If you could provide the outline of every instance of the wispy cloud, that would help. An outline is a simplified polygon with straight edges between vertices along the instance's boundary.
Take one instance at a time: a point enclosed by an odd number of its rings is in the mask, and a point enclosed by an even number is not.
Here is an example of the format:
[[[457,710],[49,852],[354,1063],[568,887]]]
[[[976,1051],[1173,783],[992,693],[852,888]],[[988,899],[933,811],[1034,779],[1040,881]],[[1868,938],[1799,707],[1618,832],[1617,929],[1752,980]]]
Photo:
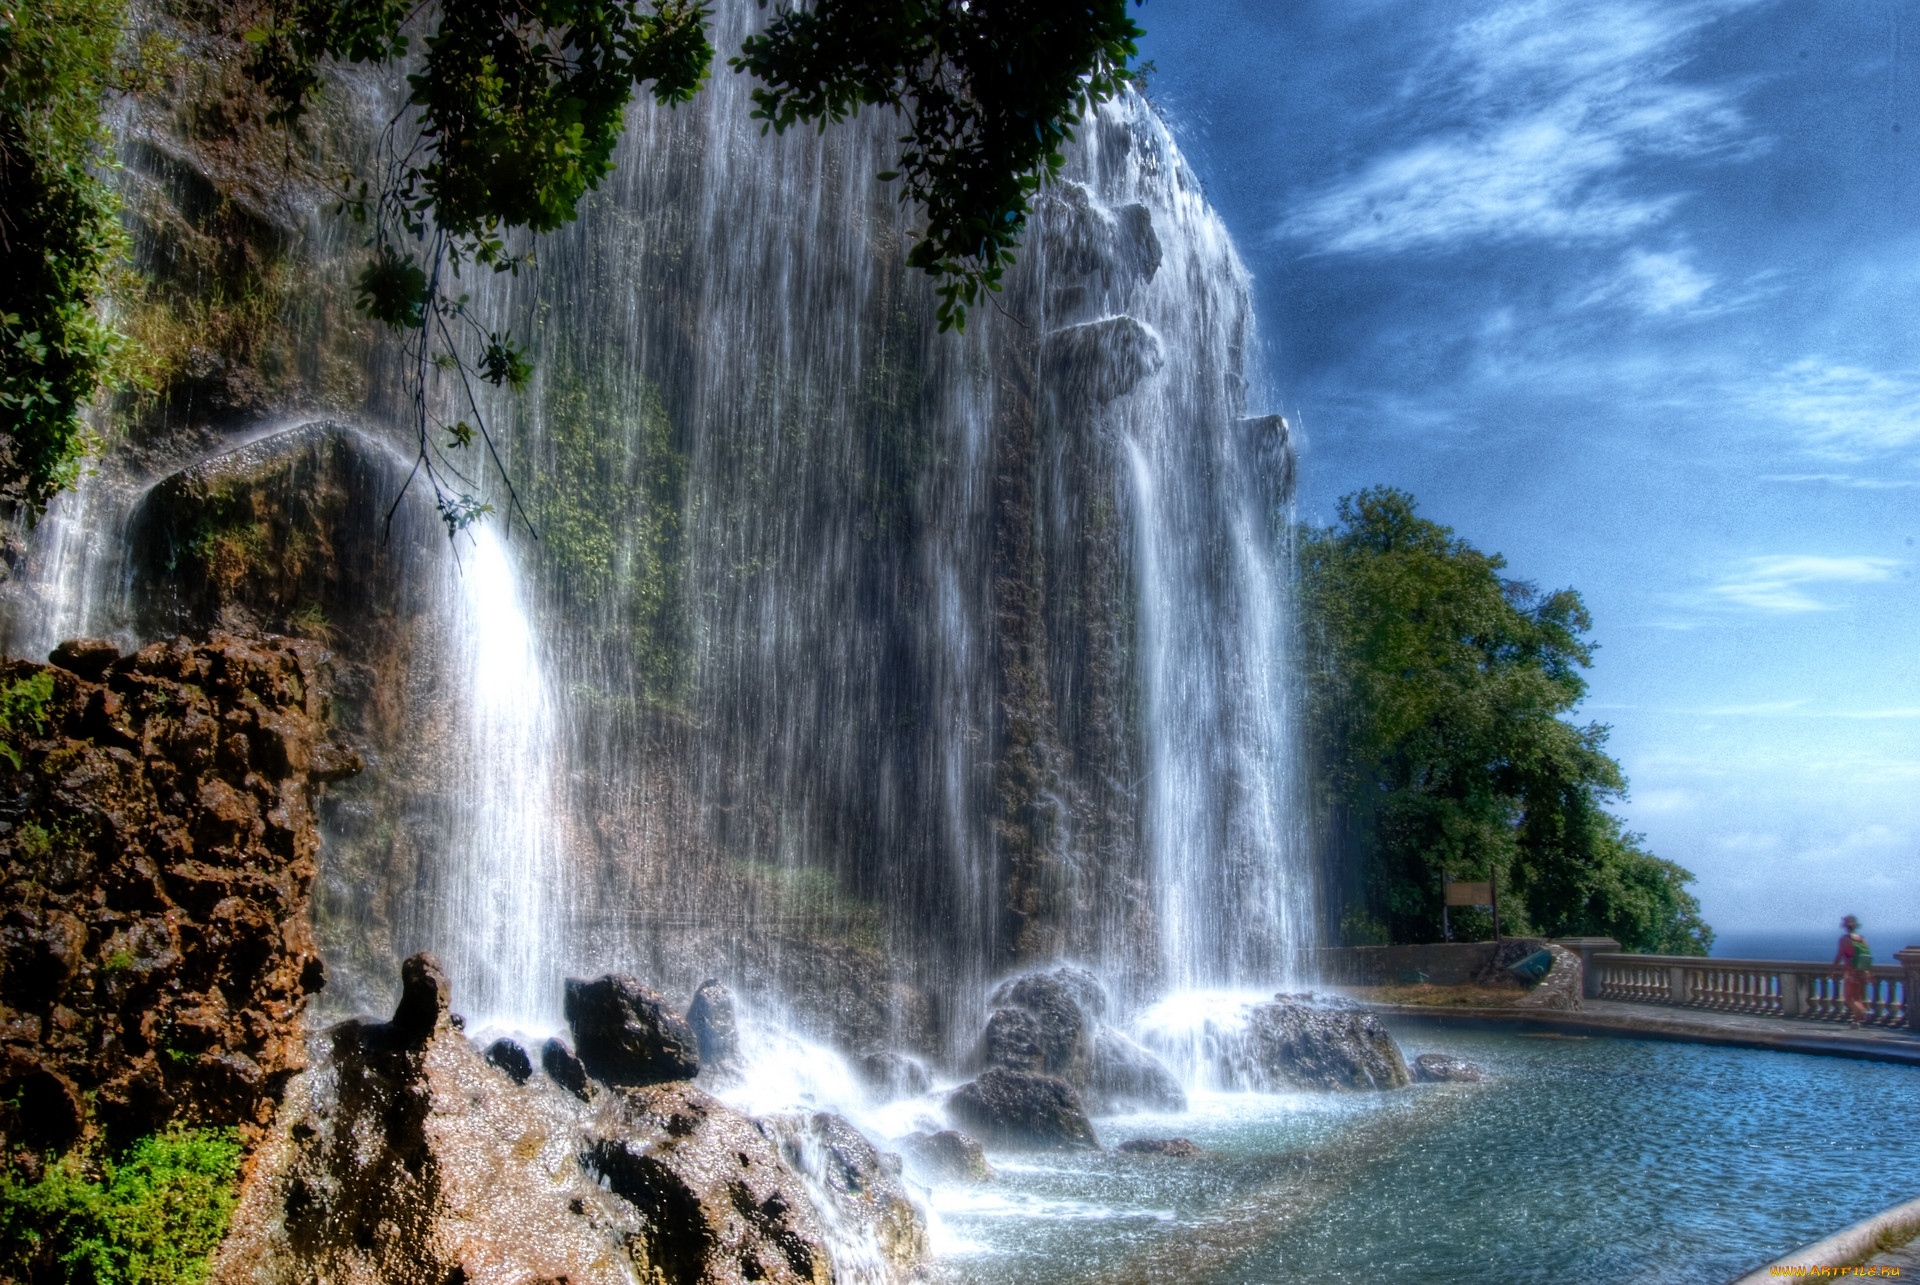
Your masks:
[[[1623,181],[1628,167],[1641,158],[1702,155],[1750,145],[1732,88],[1678,83],[1671,79],[1693,37],[1719,14],[1748,2],[1664,4],[1585,0],[1526,0],[1502,5],[1456,29],[1450,42],[1419,75],[1416,84],[1458,87],[1436,113],[1451,119],[1438,133],[1372,161],[1357,173],[1302,201],[1279,226],[1280,234],[1308,242],[1320,253],[1387,253],[1448,247],[1469,241],[1602,241],[1622,238],[1663,219],[1683,197],[1636,191]]]
[[[1807,589],[1815,585],[1869,583],[1890,580],[1901,563],[1896,560],[1877,557],[1831,557],[1808,555],[1774,555],[1749,558],[1706,591],[1711,600],[1772,613],[1799,613],[1832,610],[1833,606],[1814,597]]]
[[[1635,249],[1623,256],[1618,271],[1593,289],[1582,303],[1587,304],[1618,304],[1655,316],[1703,312],[1702,300],[1715,284],[1714,279],[1698,270],[1683,252],[1651,252]]]
[[[1751,396],[1753,408],[1800,425],[1811,448],[1837,458],[1856,459],[1920,445],[1920,375],[1908,371],[1886,372],[1809,358],[1782,369],[1770,383]]]
[[[1864,477],[1847,474],[1825,473],[1804,473],[1800,474],[1763,474],[1759,480],[1790,483],[1819,483],[1857,489],[1910,489],[1920,485],[1920,480],[1910,479]]]

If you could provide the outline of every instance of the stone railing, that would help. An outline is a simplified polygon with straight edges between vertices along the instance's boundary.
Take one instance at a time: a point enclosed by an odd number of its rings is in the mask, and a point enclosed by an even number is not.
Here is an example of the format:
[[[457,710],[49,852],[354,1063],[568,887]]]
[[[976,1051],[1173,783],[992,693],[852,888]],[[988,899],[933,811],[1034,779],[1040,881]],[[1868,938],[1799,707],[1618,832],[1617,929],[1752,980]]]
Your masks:
[[[1842,997],[1842,973],[1833,966],[1803,961],[1715,959],[1630,954],[1595,948],[1603,943],[1595,941],[1579,952],[1585,967],[1584,992],[1588,998],[1685,1007],[1761,1016],[1844,1022],[1851,1018]],[[1909,1008],[1909,997],[1920,991],[1920,948],[1909,948],[1896,954],[1897,963],[1878,965],[1871,970],[1864,998],[1870,1026],[1920,1028],[1920,1008]]]

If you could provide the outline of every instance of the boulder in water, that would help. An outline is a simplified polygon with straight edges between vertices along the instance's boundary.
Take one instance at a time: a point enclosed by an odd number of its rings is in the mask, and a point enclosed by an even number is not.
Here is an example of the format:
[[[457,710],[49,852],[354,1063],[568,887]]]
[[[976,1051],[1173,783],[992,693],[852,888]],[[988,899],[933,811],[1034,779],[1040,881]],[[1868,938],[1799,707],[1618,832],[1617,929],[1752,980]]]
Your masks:
[[[453,1023],[448,1012],[450,985],[444,971],[430,954],[420,953],[407,959],[402,965],[402,995],[390,1024],[395,1034],[409,1043],[422,1043],[436,1033],[444,1025],[451,1028]]]
[[[1416,1082],[1426,1083],[1447,1082],[1479,1082],[1486,1078],[1484,1071],[1476,1064],[1450,1055],[1435,1053],[1426,1053],[1415,1058],[1411,1066],[1411,1077]]]
[[[705,1073],[729,1075],[738,1073],[740,1053],[737,1022],[733,999],[729,990],[716,979],[708,979],[697,989],[686,1015],[687,1024],[695,1036],[700,1066]]]
[[[589,1075],[612,1087],[636,1087],[695,1078],[700,1068],[697,1037],[689,1024],[669,1007],[662,996],[625,974],[609,974],[593,980],[569,979],[565,982],[564,1011],[574,1036],[575,1050]]]
[[[983,1042],[983,1056],[988,1065],[1057,1076],[1078,1087],[1089,1083],[1093,1031],[1105,1013],[1105,994],[1097,979],[1085,969],[1067,966],[1044,973],[1027,974],[1005,982],[994,991],[990,1001],[998,1007],[990,1018]]]
[[[1099,1149],[1099,1143],[1076,1090],[1062,1078],[995,1067],[954,1091],[947,1101],[947,1110],[956,1122],[987,1143],[1019,1149]]]
[[[1091,1102],[1097,1110],[1112,1112],[1133,1109],[1164,1111],[1185,1111],[1188,1102],[1182,1084],[1157,1056],[1112,1027],[1101,1027],[1094,1035],[1088,1089]]]
[[[991,1180],[994,1175],[979,1141],[956,1129],[936,1132],[918,1132],[894,1140],[910,1167],[924,1176],[936,1180],[978,1182]]]
[[[545,1074],[558,1085],[583,1101],[590,1101],[593,1095],[592,1085],[585,1066],[564,1041],[555,1037],[548,1039],[542,1047],[541,1064]]]
[[[869,1087],[891,1099],[918,1096],[929,1091],[932,1086],[931,1077],[926,1067],[916,1059],[893,1051],[881,1051],[867,1054],[858,1064],[860,1074]]]
[[[525,1084],[531,1076],[532,1066],[530,1058],[525,1048],[512,1039],[503,1037],[494,1041],[486,1050],[485,1058],[488,1064],[500,1069],[517,1085]]]
[[[1251,1088],[1271,1091],[1291,1089],[1371,1090],[1401,1088],[1411,1081],[1397,1044],[1374,1016],[1356,1010],[1326,1008],[1287,998],[1254,1007],[1249,1013],[1244,1050],[1250,1062],[1246,1069]]]
[[[1190,1158],[1203,1154],[1203,1149],[1189,1139],[1183,1138],[1164,1139],[1133,1139],[1119,1144],[1117,1150],[1123,1154],[1176,1158]]]

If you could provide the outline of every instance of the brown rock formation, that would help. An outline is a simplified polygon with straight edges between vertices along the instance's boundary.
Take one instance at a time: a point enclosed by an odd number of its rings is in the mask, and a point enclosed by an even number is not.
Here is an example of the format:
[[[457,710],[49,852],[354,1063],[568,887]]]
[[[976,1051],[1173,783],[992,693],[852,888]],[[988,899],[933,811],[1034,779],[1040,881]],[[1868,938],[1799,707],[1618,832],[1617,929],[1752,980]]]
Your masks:
[[[130,1139],[171,1120],[237,1125],[250,1134],[268,1122],[288,1077],[305,1066],[302,1009],[325,975],[311,942],[307,910],[317,845],[311,810],[316,788],[357,766],[325,740],[320,646],[291,640],[218,634],[205,644],[160,641],[122,659],[109,644],[80,640],[56,648],[53,666],[11,660],[0,666],[9,726],[0,772],[0,1129],[26,1164],[43,1151],[64,1149],[96,1129]]]
[[[409,959],[404,994],[392,1022],[355,1021],[333,1028],[327,1061],[291,1095],[282,1125],[263,1148],[215,1267],[213,1281],[267,1285],[324,1279],[337,1285],[589,1283],[646,1281],[669,1285],[731,1285],[749,1280],[794,1285],[905,1276],[925,1253],[925,1227],[877,1152],[836,1116],[761,1122],[748,1118],[686,1081],[597,1090],[587,1103],[542,1075],[519,1084],[451,1026],[444,979],[431,959]]]

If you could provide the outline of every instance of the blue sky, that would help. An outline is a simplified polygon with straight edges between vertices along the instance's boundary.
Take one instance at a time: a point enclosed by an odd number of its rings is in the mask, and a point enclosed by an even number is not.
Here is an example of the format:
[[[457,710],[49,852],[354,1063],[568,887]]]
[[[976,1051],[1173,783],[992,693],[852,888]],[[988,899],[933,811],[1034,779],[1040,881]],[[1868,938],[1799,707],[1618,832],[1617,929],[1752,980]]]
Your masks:
[[[1378,482],[1403,487],[1479,547],[1504,552],[1517,576],[1583,592],[1601,645],[1585,715],[1606,722],[1634,788],[1622,811],[1658,853],[1693,869],[1709,920],[1725,934],[1822,928],[1846,911],[1920,943],[1920,338],[1920,7],[1907,2],[1542,0],[1418,3],[1407,0],[1151,0],[1141,11],[1152,96],[1169,118],[1253,273],[1273,405],[1303,429],[1302,515],[1326,521],[1338,495]]]

